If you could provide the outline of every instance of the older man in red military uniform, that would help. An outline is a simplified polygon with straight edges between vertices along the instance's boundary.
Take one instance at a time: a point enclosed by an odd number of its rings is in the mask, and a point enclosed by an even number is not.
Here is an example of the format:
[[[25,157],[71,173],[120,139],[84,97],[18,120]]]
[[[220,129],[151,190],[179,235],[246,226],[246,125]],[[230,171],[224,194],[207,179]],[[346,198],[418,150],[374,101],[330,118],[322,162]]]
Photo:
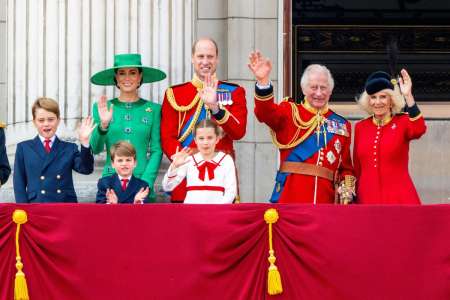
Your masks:
[[[351,133],[351,126],[349,122],[328,108],[328,103],[334,86],[334,82],[330,72],[327,68],[321,65],[311,65],[306,68],[301,80],[301,86],[305,99],[301,104],[297,104],[291,99],[286,99],[279,104],[274,103],[273,89],[269,78],[272,67],[271,61],[263,56],[257,51],[250,54],[249,68],[256,77],[255,98],[255,114],[258,120],[266,124],[270,127],[274,143],[279,148],[281,162],[272,196],[270,202],[291,203],[332,203],[336,202],[347,203],[352,201],[354,190],[354,181],[353,170],[350,153]],[[341,197],[335,197],[335,188],[339,184],[338,190]]]
[[[201,119],[210,118],[216,122],[223,129],[223,136],[215,148],[229,154],[234,158],[233,140],[239,140],[246,134],[247,112],[245,90],[241,87],[235,84],[218,80],[215,74],[218,62],[218,50],[216,42],[209,38],[202,38],[195,42],[192,49],[192,62],[195,73],[191,81],[168,88],[165,95],[162,107],[161,130],[162,149],[169,159],[178,150],[184,147],[197,148],[193,139],[193,128]],[[185,180],[171,193],[171,202],[182,202],[186,196]]]

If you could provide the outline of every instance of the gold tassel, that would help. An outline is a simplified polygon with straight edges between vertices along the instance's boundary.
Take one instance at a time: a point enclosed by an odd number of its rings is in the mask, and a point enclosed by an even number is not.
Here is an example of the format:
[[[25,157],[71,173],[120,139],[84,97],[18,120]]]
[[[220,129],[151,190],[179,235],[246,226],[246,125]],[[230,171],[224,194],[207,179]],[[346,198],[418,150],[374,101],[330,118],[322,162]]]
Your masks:
[[[272,225],[278,221],[279,216],[277,210],[273,208],[269,208],[271,209],[266,210],[264,215],[264,219],[269,226],[269,255],[268,260],[270,264],[268,271],[268,280],[267,285],[268,291],[267,289],[269,295],[274,295],[281,294],[283,291],[280,272],[275,264],[276,258],[274,254],[272,238]]]
[[[19,245],[19,241],[20,225],[27,223],[27,213],[23,210],[15,210],[12,217],[13,220],[17,225],[15,242],[16,244],[16,262],[15,267],[16,265],[17,272],[15,276],[14,295],[14,300],[29,300],[28,290],[25,275],[22,270],[23,268],[23,264],[21,260]]]

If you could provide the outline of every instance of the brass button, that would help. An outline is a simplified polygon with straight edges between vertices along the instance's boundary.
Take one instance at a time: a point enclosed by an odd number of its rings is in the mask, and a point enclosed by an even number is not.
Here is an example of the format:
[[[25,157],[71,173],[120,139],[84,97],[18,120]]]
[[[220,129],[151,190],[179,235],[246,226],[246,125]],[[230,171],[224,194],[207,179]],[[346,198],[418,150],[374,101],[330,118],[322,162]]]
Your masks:
[[[45,176],[40,176],[40,179],[43,180],[45,179]]]
[[[57,193],[60,194],[61,192],[60,188],[59,190],[58,188]]]
[[[41,194],[45,194],[47,192],[45,190],[41,190]]]

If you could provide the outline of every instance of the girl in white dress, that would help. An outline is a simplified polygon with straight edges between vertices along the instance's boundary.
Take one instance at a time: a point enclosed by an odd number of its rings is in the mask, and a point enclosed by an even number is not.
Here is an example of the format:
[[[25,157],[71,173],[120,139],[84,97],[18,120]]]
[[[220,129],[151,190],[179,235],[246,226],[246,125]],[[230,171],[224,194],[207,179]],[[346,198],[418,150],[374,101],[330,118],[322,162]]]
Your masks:
[[[235,167],[234,162],[231,156],[222,152],[216,152],[215,148],[220,138],[220,130],[218,126],[210,120],[202,120],[195,126],[194,133],[194,137],[198,152],[192,155],[193,149],[186,147],[176,153],[171,157],[172,163],[164,177],[162,185],[165,191],[172,191],[186,176],[187,182],[187,194],[184,203],[195,204],[217,204],[232,203],[237,194],[237,188]]]

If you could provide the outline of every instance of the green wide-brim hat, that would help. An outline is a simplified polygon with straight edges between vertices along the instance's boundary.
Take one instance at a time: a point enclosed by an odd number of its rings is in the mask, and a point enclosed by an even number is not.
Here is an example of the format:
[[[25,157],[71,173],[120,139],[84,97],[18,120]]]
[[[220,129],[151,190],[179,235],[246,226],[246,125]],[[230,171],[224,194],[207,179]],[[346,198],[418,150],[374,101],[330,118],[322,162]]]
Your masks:
[[[138,68],[142,69],[142,83],[149,83],[158,81],[162,80],[166,78],[166,74],[162,71],[158,69],[149,67],[143,66],[141,60],[141,54],[119,54],[114,56],[114,67],[98,72],[91,77],[91,83],[98,85],[116,85],[115,81],[116,71],[117,69],[126,68]]]

